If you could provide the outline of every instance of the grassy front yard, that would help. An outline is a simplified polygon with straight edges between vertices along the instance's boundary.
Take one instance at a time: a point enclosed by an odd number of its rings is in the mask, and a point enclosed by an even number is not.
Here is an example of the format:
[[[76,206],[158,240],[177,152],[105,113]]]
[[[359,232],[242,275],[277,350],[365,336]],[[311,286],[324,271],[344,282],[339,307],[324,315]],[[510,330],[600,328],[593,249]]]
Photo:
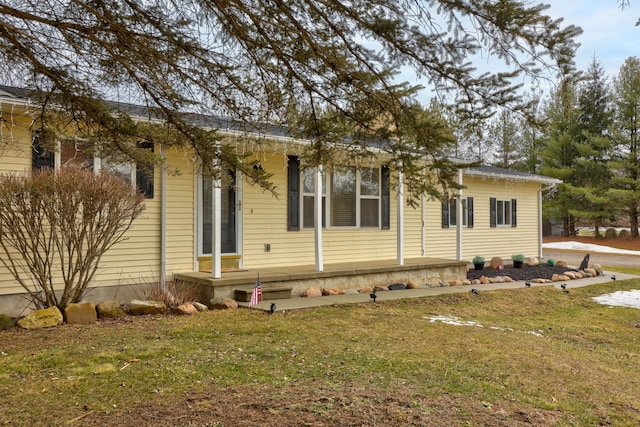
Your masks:
[[[640,289],[640,280],[629,280],[572,290],[568,295],[550,287],[449,295],[411,300],[309,309],[270,316],[253,310],[202,313],[191,317],[145,317],[80,327],[68,326],[36,331],[16,330],[0,332],[0,425],[201,425],[205,426],[392,425],[638,425],[640,421],[640,373],[640,309],[599,306],[590,297],[618,290]],[[443,317],[470,325],[454,325],[432,319]]]

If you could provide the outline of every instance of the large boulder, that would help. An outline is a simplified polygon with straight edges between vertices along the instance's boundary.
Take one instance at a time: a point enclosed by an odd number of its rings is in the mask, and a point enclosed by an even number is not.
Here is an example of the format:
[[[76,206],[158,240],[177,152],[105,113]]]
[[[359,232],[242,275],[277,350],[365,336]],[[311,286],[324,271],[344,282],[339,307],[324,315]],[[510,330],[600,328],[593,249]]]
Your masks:
[[[212,309],[221,310],[237,309],[238,305],[236,301],[230,298],[215,298],[210,301]]]
[[[503,270],[504,268],[504,263],[502,258],[500,257],[493,257],[490,262],[490,269],[495,270]]]
[[[14,319],[9,316],[4,314],[0,314],[0,330],[4,330],[11,329],[15,327],[15,324]]]
[[[96,305],[90,302],[85,303],[72,303],[68,305],[65,309],[64,315],[65,319],[68,324],[89,324],[97,321]]]
[[[208,308],[206,305],[199,302],[194,302],[196,301],[190,303],[200,312],[203,312],[208,310]]]
[[[302,297],[318,297],[322,296],[322,292],[319,288],[315,287],[309,287],[302,295]]]
[[[133,315],[145,315],[164,314],[167,312],[167,308],[164,302],[160,301],[146,301],[134,299],[129,302],[129,312]]]
[[[186,315],[192,315],[198,313],[198,311],[196,307],[191,303],[187,302],[177,306],[174,310],[175,314]]]
[[[528,257],[527,259],[526,257],[526,262],[527,266],[532,267],[541,265],[540,264],[540,260],[536,257]]]
[[[36,329],[57,326],[63,323],[63,316],[60,310],[55,306],[45,309],[37,310],[21,319],[19,319],[17,323],[19,327],[26,329]]]
[[[98,318],[118,318],[125,317],[127,314],[123,307],[116,301],[112,300],[106,300],[108,301],[103,301],[97,304],[96,309]]]

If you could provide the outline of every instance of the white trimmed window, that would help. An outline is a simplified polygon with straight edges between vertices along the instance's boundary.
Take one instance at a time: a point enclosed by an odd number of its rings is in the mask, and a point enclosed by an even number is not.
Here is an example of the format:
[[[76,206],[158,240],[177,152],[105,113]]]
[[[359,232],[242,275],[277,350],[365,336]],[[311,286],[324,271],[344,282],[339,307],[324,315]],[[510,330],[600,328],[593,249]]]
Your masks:
[[[322,190],[322,197],[323,227],[380,228],[381,190],[381,177],[380,168],[364,168],[359,170],[354,167],[342,167],[323,175]],[[314,221],[315,182],[316,168],[305,168],[301,174],[302,180],[302,228],[314,228]]]
[[[114,161],[108,157],[96,157],[91,153],[90,145],[87,141],[74,139],[64,139],[59,141],[57,152],[48,154],[40,148],[38,134],[35,134],[33,142],[33,159],[32,164],[34,169],[45,167],[54,167],[57,169],[64,166],[76,166],[89,169],[95,171],[103,171],[116,175],[126,182],[130,183],[132,188],[136,188],[144,194],[145,198],[153,198],[153,173],[145,173],[142,169],[137,167],[134,163]],[[144,144],[143,148],[153,150],[153,144]]]
[[[456,227],[457,223],[457,212],[458,208],[457,199],[454,198],[442,203],[442,228]],[[466,198],[462,198],[461,201],[463,211],[462,216],[462,225],[473,229],[473,197],[468,197]]]
[[[516,199],[504,199],[490,198],[490,227],[506,226],[517,227],[517,203]]]

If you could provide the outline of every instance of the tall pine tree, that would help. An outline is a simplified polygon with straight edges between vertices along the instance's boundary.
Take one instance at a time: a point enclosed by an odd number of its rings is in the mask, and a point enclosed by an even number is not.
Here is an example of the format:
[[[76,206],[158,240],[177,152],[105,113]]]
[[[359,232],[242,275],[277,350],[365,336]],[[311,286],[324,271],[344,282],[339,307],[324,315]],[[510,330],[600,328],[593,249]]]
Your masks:
[[[640,144],[640,61],[637,57],[631,57],[626,59],[613,83],[615,98],[614,97],[615,108],[614,141],[616,153],[612,160],[613,173],[610,194],[620,207],[624,207],[627,212],[632,236],[638,237],[638,213],[640,201],[640,156],[638,152]]]
[[[610,98],[610,94],[604,70],[594,57],[579,88],[578,101],[580,112],[578,118],[576,140],[576,147],[578,155],[575,162],[575,186],[582,189],[582,197],[578,198],[573,212],[575,216],[591,221],[595,229],[596,237],[600,236],[599,230],[601,225],[608,220],[615,217],[615,212],[612,208],[612,201],[608,191],[612,174],[610,167],[611,151],[612,147],[610,127],[612,123],[613,115]]]
[[[563,183],[559,184],[556,192],[546,205],[547,214],[552,217],[562,219],[564,235],[576,235],[576,216],[573,210],[576,204],[576,200],[582,197],[582,192],[576,185],[576,160],[578,156],[577,141],[578,118],[579,112],[577,105],[576,83],[574,77],[566,77],[560,83],[558,90],[552,94],[546,109],[547,130],[546,137],[546,145],[542,154],[544,164],[540,171],[545,175],[561,179]]]

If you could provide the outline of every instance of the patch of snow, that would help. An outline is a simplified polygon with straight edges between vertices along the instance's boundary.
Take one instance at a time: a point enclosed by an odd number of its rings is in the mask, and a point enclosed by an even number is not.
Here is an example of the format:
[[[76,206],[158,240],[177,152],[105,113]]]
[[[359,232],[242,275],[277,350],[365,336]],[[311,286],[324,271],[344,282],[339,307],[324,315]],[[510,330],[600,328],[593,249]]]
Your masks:
[[[592,299],[597,302],[604,305],[615,306],[619,306],[635,308],[640,308],[640,290],[633,290],[629,291],[620,291],[609,294],[605,294],[597,297],[593,297]]]
[[[456,326],[469,326],[484,327],[476,322],[472,321],[465,321],[459,318],[460,317],[445,315],[447,316],[423,317],[423,318],[428,320],[432,323],[439,322]],[[514,332],[519,332],[514,330],[511,328],[505,328],[494,326],[488,328],[494,330]],[[523,333],[530,334],[535,336],[542,337],[543,336],[541,332],[533,331],[527,331]]]
[[[625,250],[601,245],[589,244],[573,241],[568,241],[566,242],[551,242],[542,244],[542,248],[568,250],[575,250],[593,252],[617,254],[635,255],[640,256],[640,251]]]
[[[459,326],[471,326],[484,327],[476,322],[470,321],[462,321],[459,317],[453,316],[437,316],[435,317],[428,317],[430,318],[425,317],[425,319],[429,319],[431,323],[440,322],[452,325]]]

